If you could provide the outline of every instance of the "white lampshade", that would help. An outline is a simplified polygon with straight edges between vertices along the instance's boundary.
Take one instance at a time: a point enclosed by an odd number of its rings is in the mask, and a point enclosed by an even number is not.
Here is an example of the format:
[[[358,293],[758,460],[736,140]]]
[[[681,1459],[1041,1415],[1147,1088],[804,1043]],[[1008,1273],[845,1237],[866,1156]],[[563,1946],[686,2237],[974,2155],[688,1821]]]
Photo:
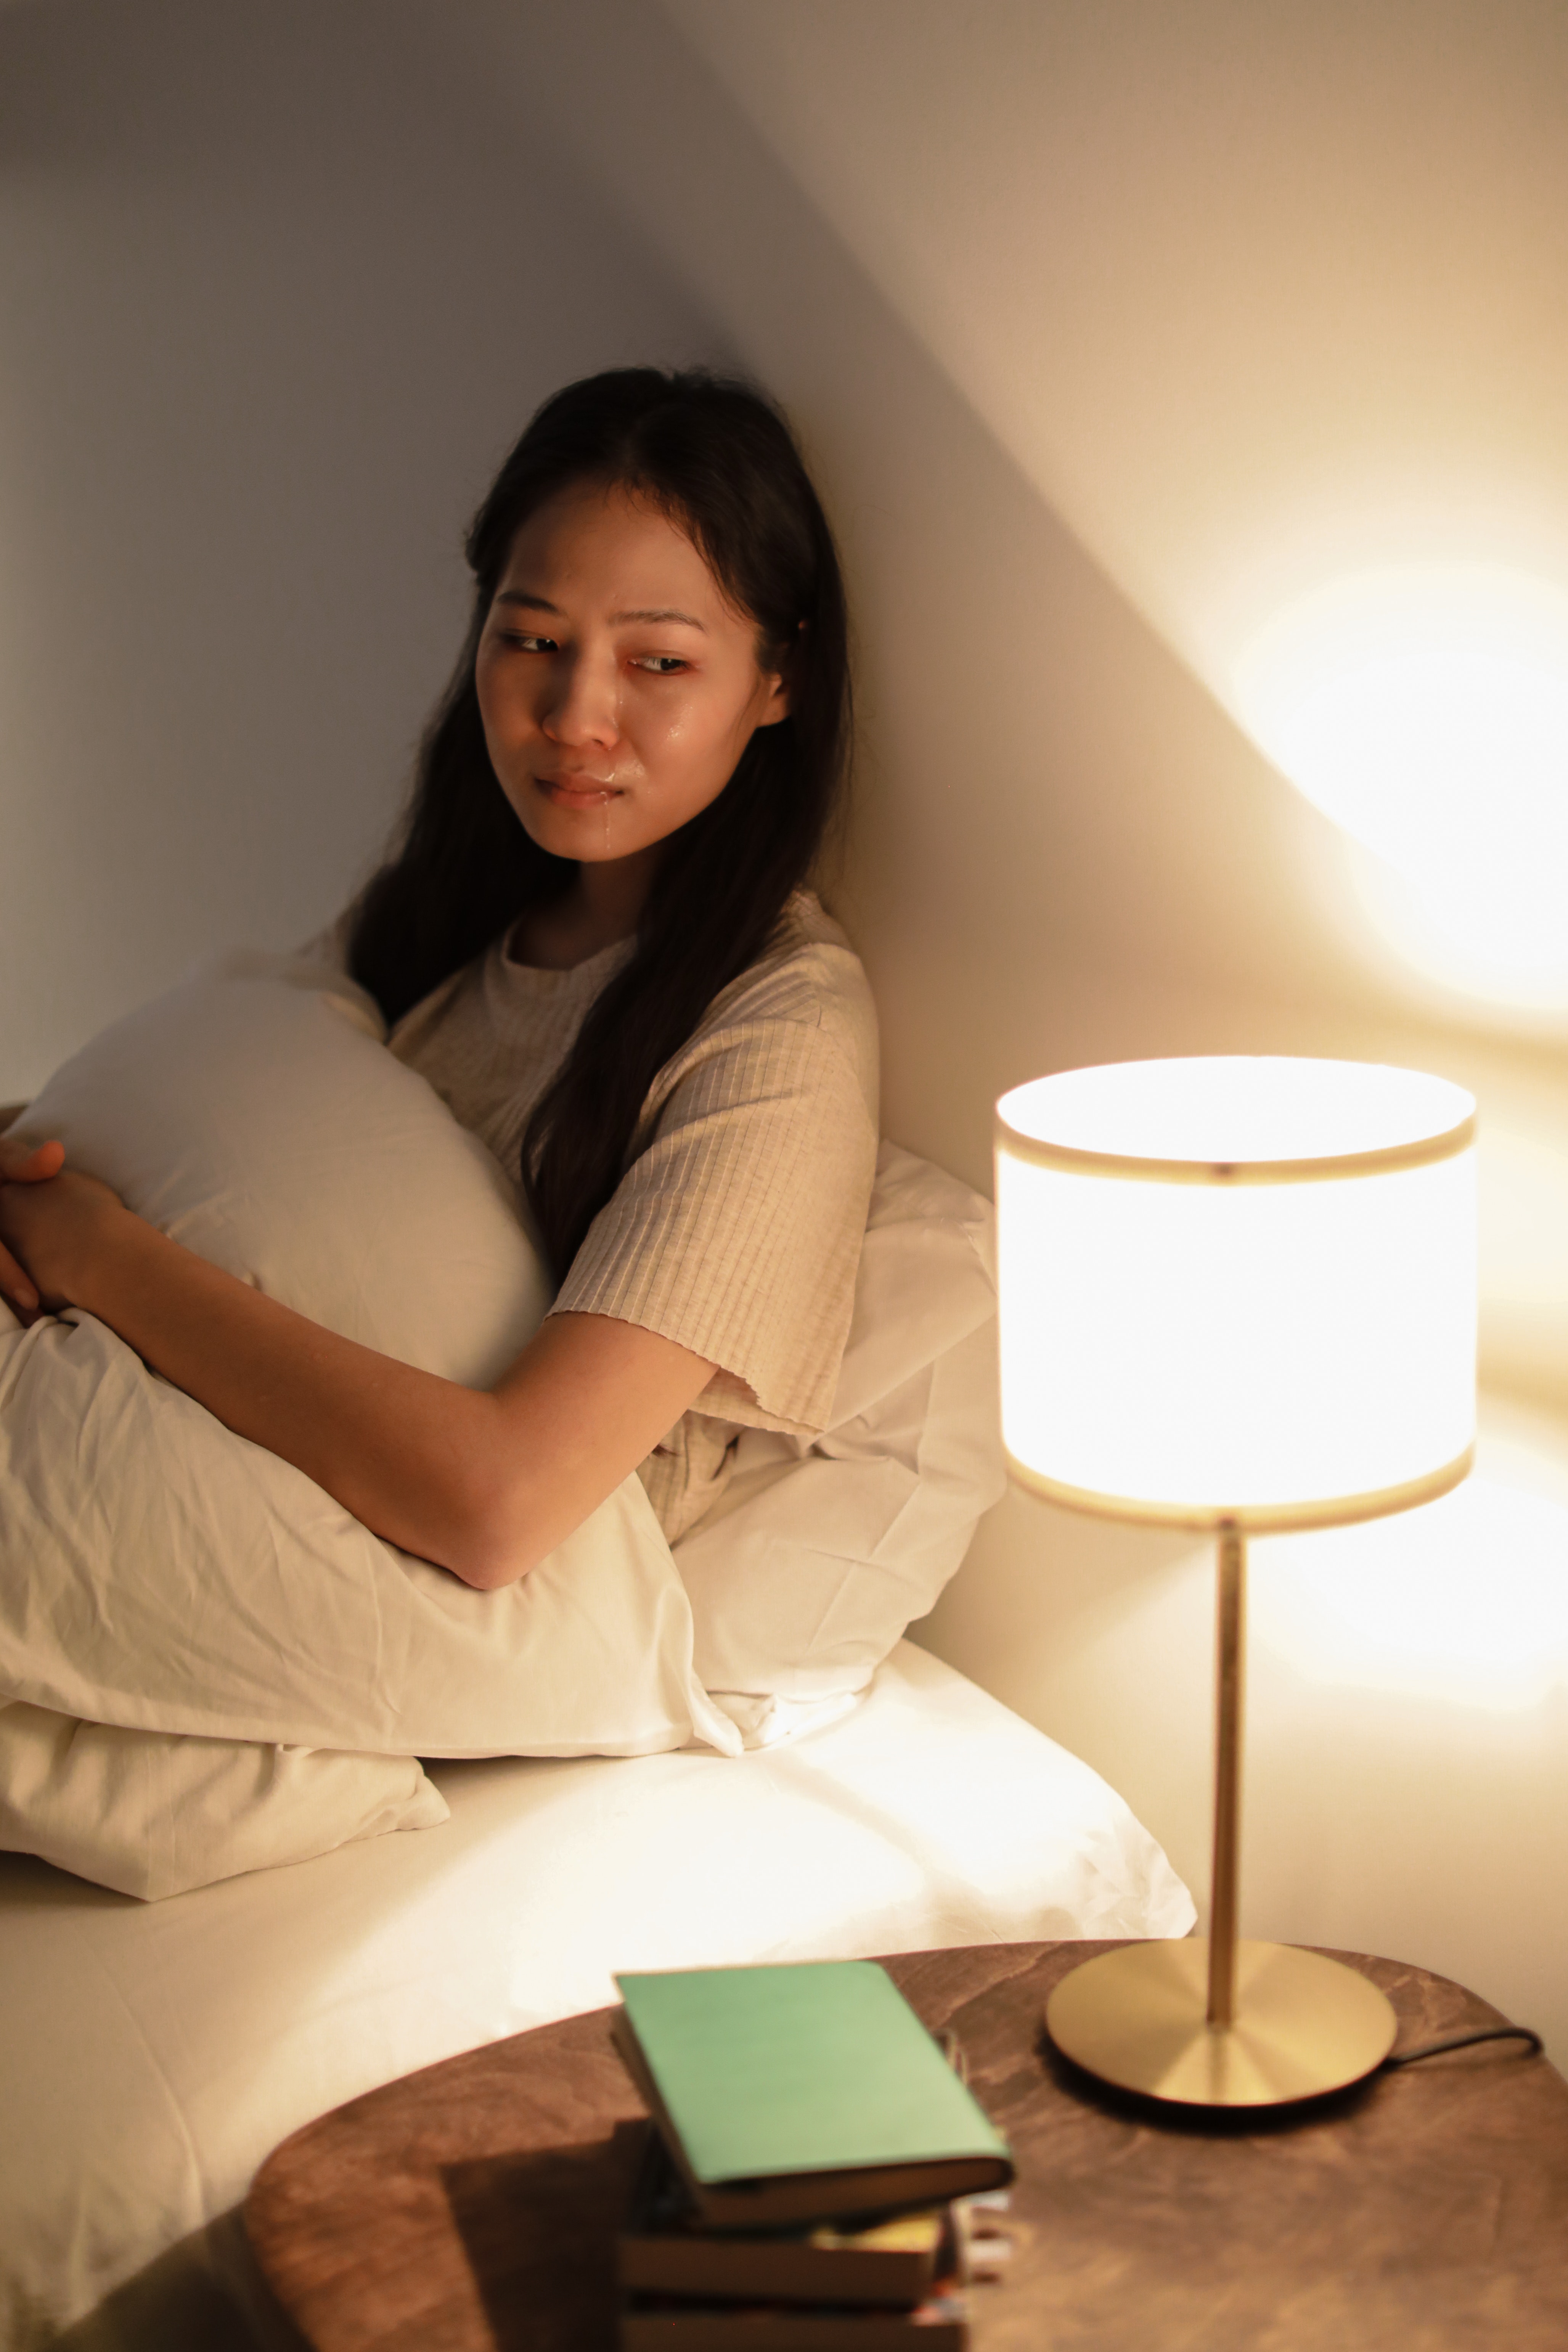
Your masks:
[[[1215,1058],[1124,1064],[1064,1073],[1014,1089],[997,1106],[996,1144],[1004,1434],[1016,1475],[1040,1493],[1079,1507],[1185,1526],[1303,1527],[1394,1510],[1443,1491],[1466,1475],[1474,1439],[1476,1322],[1475,1102],[1459,1087],[1426,1075],[1373,1065],[1271,1058]]]

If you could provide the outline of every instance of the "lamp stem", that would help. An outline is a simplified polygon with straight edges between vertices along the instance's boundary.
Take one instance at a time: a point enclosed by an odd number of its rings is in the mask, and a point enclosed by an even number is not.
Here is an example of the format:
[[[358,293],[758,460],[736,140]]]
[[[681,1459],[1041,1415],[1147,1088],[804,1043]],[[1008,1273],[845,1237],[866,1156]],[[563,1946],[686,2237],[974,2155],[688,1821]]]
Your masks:
[[[1229,2028],[1234,2022],[1238,1911],[1238,1865],[1246,1589],[1246,1548],[1244,1536],[1233,1523],[1220,1528],[1217,1557],[1215,1810],[1206,2020],[1211,2028]]]

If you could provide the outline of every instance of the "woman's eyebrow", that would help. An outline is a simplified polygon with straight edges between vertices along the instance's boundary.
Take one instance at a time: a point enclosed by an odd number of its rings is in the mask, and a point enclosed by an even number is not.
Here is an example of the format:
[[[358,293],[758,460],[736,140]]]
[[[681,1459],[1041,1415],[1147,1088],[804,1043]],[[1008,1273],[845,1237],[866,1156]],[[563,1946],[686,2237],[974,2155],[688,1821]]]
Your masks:
[[[707,634],[705,624],[696,617],[675,608],[637,608],[612,613],[607,619],[612,626],[629,623],[679,624]],[[526,590],[508,589],[499,591],[494,600],[495,604],[525,608],[561,618],[561,609],[543,597]]]
[[[617,612],[608,616],[610,624],[614,625],[629,623],[680,624],[706,634],[705,625],[694,616],[672,608],[648,608]]]

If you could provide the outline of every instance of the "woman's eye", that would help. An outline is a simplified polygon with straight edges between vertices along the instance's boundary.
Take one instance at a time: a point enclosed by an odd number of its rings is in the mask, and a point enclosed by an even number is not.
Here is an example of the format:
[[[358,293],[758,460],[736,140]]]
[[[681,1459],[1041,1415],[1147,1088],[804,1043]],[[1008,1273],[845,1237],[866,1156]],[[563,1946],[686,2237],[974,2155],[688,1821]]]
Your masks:
[[[675,656],[647,656],[634,658],[634,665],[655,676],[671,676],[684,671],[689,667],[686,660]]]

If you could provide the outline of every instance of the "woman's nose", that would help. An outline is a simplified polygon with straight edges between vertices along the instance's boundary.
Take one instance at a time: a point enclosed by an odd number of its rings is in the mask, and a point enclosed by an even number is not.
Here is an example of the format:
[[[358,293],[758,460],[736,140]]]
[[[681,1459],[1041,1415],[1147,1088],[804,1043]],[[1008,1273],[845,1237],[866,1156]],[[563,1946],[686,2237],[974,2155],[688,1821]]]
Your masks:
[[[546,735],[564,745],[610,744],[616,740],[619,732],[614,668],[580,656],[561,657],[552,667],[552,690],[540,721]]]

